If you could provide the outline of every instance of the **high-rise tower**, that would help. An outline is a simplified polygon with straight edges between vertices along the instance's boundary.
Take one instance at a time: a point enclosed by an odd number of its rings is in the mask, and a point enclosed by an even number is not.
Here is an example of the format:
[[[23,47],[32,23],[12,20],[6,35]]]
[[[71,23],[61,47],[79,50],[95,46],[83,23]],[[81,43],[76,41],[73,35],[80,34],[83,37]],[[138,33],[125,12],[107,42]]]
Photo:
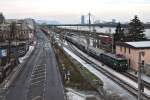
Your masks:
[[[81,24],[85,24],[85,18],[83,14],[81,17]]]

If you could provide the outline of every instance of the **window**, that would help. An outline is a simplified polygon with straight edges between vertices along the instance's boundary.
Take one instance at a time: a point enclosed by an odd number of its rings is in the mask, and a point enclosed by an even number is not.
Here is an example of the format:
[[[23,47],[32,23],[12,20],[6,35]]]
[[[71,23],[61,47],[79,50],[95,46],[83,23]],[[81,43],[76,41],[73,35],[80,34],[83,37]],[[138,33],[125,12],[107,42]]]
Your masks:
[[[128,64],[130,67],[131,61],[131,60],[129,59]]]
[[[129,55],[130,53],[130,48],[128,49],[129,51]]]
[[[124,51],[126,54],[126,47],[124,47]]]
[[[122,46],[120,46],[120,51],[122,51]]]

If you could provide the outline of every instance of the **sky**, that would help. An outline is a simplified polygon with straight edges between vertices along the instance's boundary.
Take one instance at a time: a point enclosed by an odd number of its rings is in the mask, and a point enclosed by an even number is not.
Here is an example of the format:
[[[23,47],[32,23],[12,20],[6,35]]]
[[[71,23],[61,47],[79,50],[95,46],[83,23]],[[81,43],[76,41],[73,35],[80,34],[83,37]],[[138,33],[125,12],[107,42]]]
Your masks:
[[[115,19],[118,21],[123,22],[127,22],[131,20],[134,16],[134,15],[138,15],[141,21],[146,22],[150,22],[150,0],[0,0],[0,12],[2,12],[6,18],[10,19],[21,18],[30,18],[46,20],[56,20],[62,23],[80,23],[81,15],[85,15],[86,18],[89,12],[92,14],[92,19],[94,20],[107,21],[112,21],[110,20]]]

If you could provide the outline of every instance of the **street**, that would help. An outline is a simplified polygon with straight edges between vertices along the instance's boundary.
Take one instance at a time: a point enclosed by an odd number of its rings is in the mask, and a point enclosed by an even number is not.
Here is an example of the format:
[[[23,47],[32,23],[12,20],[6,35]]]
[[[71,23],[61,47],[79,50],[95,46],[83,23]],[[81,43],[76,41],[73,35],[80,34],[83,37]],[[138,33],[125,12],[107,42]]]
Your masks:
[[[46,36],[41,30],[38,30],[37,35],[37,46],[35,47],[35,51],[33,51],[33,53],[30,57],[28,61],[23,67],[22,73],[21,71],[20,73],[21,74],[17,76],[16,80],[12,84],[8,90],[7,90],[5,99],[3,100],[64,100],[64,93],[63,86],[62,86],[60,74],[58,68],[54,54],[52,48],[51,50],[51,45],[48,38]]]

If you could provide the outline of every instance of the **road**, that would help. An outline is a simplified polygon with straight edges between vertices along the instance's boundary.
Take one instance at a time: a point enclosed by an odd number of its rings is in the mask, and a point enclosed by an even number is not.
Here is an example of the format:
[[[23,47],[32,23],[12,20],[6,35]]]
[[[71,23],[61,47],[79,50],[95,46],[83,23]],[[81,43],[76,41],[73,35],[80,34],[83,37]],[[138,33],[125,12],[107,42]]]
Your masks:
[[[42,31],[38,30],[37,35],[38,39],[37,41],[37,45],[35,50],[31,56],[28,61],[23,67],[24,68],[22,71],[12,84],[8,90],[7,89],[6,95],[4,100],[65,100],[64,97],[64,92],[62,84],[60,75],[56,61],[51,45],[48,39]]]

